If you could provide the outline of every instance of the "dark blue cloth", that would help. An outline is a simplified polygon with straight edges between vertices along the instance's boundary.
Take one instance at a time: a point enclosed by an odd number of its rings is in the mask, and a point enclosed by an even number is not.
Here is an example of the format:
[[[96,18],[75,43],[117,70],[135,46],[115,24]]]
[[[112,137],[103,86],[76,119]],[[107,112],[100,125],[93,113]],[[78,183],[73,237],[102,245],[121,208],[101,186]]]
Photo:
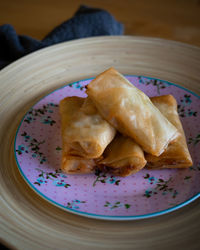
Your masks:
[[[32,52],[45,47],[62,42],[80,38],[95,36],[108,35],[123,35],[123,25],[117,21],[116,21],[114,17],[106,11],[101,9],[86,7],[88,6],[81,6],[72,18],[66,21],[54,29],[42,40],[37,40],[28,36],[22,35],[17,35],[15,29],[9,24],[7,24],[0,26],[0,69],[19,58]]]

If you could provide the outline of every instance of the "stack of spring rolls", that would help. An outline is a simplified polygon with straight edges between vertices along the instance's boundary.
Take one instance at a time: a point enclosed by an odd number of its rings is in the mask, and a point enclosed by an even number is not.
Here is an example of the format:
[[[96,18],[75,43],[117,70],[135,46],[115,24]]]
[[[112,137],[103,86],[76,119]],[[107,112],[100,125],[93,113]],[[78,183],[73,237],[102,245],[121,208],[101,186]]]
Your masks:
[[[153,169],[170,168],[186,168],[192,166],[192,160],[187,145],[184,132],[179,117],[177,110],[177,103],[175,99],[172,95],[159,96],[150,98],[132,84],[117,71],[112,67],[99,75],[87,85],[86,91],[88,98],[72,97],[67,97],[60,102],[60,106],[62,137],[62,158],[61,169],[68,174],[79,174],[92,173],[97,168],[119,176],[128,176],[137,172],[146,167]]]

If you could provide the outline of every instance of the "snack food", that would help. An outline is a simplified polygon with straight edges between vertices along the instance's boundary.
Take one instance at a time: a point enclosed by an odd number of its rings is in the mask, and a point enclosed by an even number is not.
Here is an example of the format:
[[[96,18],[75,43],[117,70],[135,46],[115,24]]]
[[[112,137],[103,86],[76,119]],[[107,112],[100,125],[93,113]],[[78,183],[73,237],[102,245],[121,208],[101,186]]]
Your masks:
[[[75,171],[76,168],[80,173],[82,169],[84,173],[92,171],[95,164],[93,159],[101,156],[103,152],[107,145],[111,142],[115,135],[116,130],[100,116],[96,109],[91,102],[87,99],[82,98],[78,97],[67,97],[60,102],[61,125],[62,139],[63,144],[62,157],[62,164],[61,168],[66,172]],[[87,102],[84,104],[85,100]]]
[[[158,157],[148,154],[145,155],[145,157],[148,163],[147,162],[147,167],[154,168],[186,168],[192,166],[193,163],[188,149],[184,132],[177,110],[177,103],[175,99],[172,95],[164,95],[166,96],[161,96],[150,98],[153,103],[161,112],[178,130],[180,134],[180,135],[174,143],[169,144],[169,145],[165,151]]]
[[[61,168],[63,172],[70,174],[86,174],[93,173],[96,165],[95,161],[92,159],[85,159],[82,157],[76,156],[72,156],[68,154],[63,154],[62,159],[62,163]]]
[[[63,147],[62,154],[62,163],[61,168],[64,172],[73,174],[84,173],[92,173],[96,168],[107,171],[115,175],[122,176],[127,176],[135,173],[146,167],[155,169],[166,168],[186,168],[192,166],[192,160],[187,145],[184,132],[177,110],[177,104],[175,98],[171,95],[160,96],[149,98],[145,94],[130,83],[120,74],[115,69],[111,68],[98,76],[87,86],[86,91],[88,94],[88,98],[72,97],[67,97],[60,102],[60,109]]]
[[[118,133],[113,140],[107,147],[103,155],[103,159],[102,159],[97,162],[99,166],[99,168],[108,171],[113,174],[121,176],[128,176],[137,172],[143,168],[146,164],[146,161],[144,157],[144,153],[140,146],[136,143],[130,138],[126,136],[124,136],[119,133]]]
[[[148,96],[134,86],[118,72],[114,68],[110,68],[96,77],[96,78],[89,83],[86,92],[91,99],[102,116],[121,133],[130,137],[143,148],[143,150],[153,155],[158,156],[164,152],[170,142],[176,139],[179,135],[177,130],[162,114],[151,102]]]

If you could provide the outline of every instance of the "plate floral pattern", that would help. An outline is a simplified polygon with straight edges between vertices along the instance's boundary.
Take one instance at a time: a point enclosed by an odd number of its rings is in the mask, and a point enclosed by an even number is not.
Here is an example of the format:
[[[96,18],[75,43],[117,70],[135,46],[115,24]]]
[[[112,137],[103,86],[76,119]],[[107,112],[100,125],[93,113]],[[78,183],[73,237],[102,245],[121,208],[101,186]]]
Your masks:
[[[19,170],[30,186],[40,195],[52,203],[68,211],[85,216],[104,219],[123,220],[145,218],[154,216],[172,211],[190,202],[199,196],[200,190],[200,130],[199,126],[200,122],[200,97],[193,93],[179,86],[162,80],[141,76],[126,76],[129,81],[144,92],[149,96],[154,96],[168,94],[173,94],[178,103],[178,110],[186,135],[187,141],[194,165],[187,169],[174,169],[152,170],[144,169],[136,174],[125,178],[109,175],[99,171],[89,175],[68,175],[60,171],[60,163],[62,150],[60,130],[59,101],[67,96],[75,96],[86,97],[85,91],[85,87],[92,79],[79,81],[65,86],[51,93],[42,99],[29,110],[24,117],[18,129],[15,140],[15,156]]]

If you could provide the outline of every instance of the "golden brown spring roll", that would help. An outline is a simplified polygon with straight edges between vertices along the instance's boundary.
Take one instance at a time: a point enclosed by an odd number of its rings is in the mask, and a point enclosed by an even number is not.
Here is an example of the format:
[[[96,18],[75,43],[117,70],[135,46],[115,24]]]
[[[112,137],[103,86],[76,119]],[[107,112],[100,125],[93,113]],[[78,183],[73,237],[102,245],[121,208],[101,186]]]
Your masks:
[[[116,130],[98,114],[97,110],[89,100],[85,103],[85,99],[78,97],[67,97],[60,102],[61,125],[62,135],[63,151],[62,160],[62,164],[61,168],[66,172],[74,171],[72,172],[75,173],[77,168],[77,173],[84,172],[82,173],[90,172],[93,168],[95,164],[94,163],[93,158],[97,158],[101,156],[104,150],[114,137],[116,132]]]
[[[192,166],[193,163],[188,149],[184,132],[177,110],[177,103],[175,99],[172,95],[167,95],[163,96],[155,97],[151,98],[151,100],[153,103],[161,112],[178,130],[181,135],[178,138],[174,143],[169,144],[169,145],[165,151],[158,157],[148,154],[145,156],[148,163],[147,162],[147,167],[154,168],[186,168]]]
[[[118,133],[115,137],[113,141],[109,144],[104,152],[102,160],[98,161],[99,168],[107,171],[115,175],[123,176],[127,176],[135,173],[142,169],[146,164],[146,160],[145,160],[143,151],[139,145],[134,142],[131,138],[124,136]]]
[[[63,154],[62,158],[62,162],[61,167],[62,171],[69,174],[86,174],[93,173],[96,165],[93,159],[85,159],[81,157],[77,156],[71,156],[67,154]]]
[[[134,86],[118,72],[113,67],[98,75],[94,80],[92,80],[89,84],[86,91],[88,95],[92,100],[95,105],[102,116],[119,131],[123,134],[130,137],[143,148],[143,150],[154,155],[159,156],[167,147],[169,143],[177,138],[178,134],[177,130],[161,113],[152,103],[148,97],[141,91]]]

